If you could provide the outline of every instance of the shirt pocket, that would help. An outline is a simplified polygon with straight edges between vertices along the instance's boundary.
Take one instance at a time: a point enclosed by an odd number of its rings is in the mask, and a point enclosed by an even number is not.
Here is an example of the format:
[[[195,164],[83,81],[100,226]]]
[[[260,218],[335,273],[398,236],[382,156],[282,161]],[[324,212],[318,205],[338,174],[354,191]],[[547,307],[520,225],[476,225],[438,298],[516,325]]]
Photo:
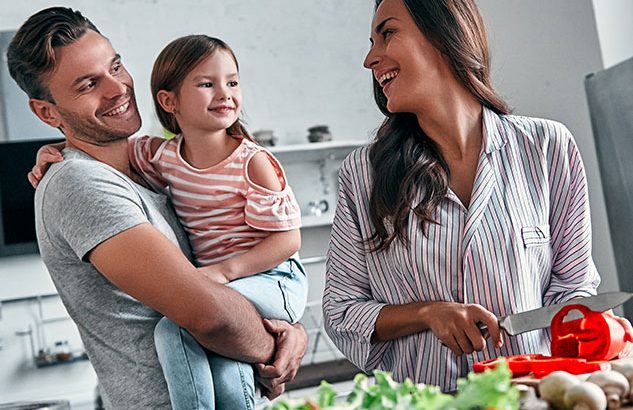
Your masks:
[[[550,227],[548,223],[543,225],[533,226],[526,226],[521,229],[521,234],[523,242],[524,248],[529,248],[536,247],[549,244],[551,239],[550,234]]]

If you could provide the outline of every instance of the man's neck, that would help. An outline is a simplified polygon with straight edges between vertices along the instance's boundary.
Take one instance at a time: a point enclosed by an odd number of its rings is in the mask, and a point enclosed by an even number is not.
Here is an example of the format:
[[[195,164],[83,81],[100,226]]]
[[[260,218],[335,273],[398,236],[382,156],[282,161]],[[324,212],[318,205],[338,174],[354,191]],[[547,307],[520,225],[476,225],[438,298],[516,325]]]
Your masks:
[[[99,161],[111,166],[131,178],[133,178],[132,172],[129,164],[128,149],[128,143],[127,139],[123,139],[109,143],[105,145],[96,145],[72,138],[67,138],[67,147],[74,148],[84,152]]]

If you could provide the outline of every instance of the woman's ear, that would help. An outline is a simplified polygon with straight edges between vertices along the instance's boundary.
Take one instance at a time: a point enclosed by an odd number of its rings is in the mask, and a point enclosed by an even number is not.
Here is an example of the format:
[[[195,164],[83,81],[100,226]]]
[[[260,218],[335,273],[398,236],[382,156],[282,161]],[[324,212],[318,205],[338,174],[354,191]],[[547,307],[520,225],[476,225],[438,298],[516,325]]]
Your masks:
[[[31,110],[40,120],[54,128],[59,128],[62,124],[62,119],[57,110],[55,104],[48,101],[38,99],[31,98],[29,101],[29,106]]]
[[[172,91],[159,90],[156,95],[157,100],[163,110],[169,113],[176,114],[177,112],[177,100],[176,93]]]

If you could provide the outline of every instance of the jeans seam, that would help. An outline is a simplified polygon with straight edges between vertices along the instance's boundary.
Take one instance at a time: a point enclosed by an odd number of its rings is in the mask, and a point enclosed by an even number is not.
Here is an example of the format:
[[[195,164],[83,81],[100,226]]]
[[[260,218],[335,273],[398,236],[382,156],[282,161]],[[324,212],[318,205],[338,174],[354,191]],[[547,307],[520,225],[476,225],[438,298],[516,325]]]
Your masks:
[[[277,283],[281,293],[283,301],[284,309],[288,315],[290,319],[290,323],[294,323],[294,316],[291,308],[289,305],[289,301],[287,300],[287,296],[282,283],[281,281],[277,281]]]
[[[183,333],[185,330],[179,327],[179,337],[181,342],[181,346],[187,363],[187,368],[189,371],[190,382],[194,392],[196,406],[195,409],[201,409],[201,403],[198,401],[200,400],[195,381],[191,367],[191,362],[187,353],[187,349],[185,347],[185,341],[183,337]]]
[[[246,383],[241,363],[237,362],[236,365],[238,366],[238,370],[240,375],[240,379],[244,396],[244,398],[247,410],[253,410],[251,407],[248,392]]]

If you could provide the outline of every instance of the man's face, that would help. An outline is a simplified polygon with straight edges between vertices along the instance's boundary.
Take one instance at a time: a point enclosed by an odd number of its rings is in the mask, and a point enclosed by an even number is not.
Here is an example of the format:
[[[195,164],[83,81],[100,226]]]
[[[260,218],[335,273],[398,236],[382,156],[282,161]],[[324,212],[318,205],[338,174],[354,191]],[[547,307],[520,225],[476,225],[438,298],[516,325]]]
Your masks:
[[[110,142],[127,138],[140,129],[141,121],[135,99],[132,78],[123,65],[120,58],[107,39],[92,30],[88,30],[81,38],[72,44],[55,49],[56,68],[43,79],[50,91],[54,102],[50,108],[51,112],[57,115],[58,125],[69,140],[75,139],[98,145],[104,145]]]

